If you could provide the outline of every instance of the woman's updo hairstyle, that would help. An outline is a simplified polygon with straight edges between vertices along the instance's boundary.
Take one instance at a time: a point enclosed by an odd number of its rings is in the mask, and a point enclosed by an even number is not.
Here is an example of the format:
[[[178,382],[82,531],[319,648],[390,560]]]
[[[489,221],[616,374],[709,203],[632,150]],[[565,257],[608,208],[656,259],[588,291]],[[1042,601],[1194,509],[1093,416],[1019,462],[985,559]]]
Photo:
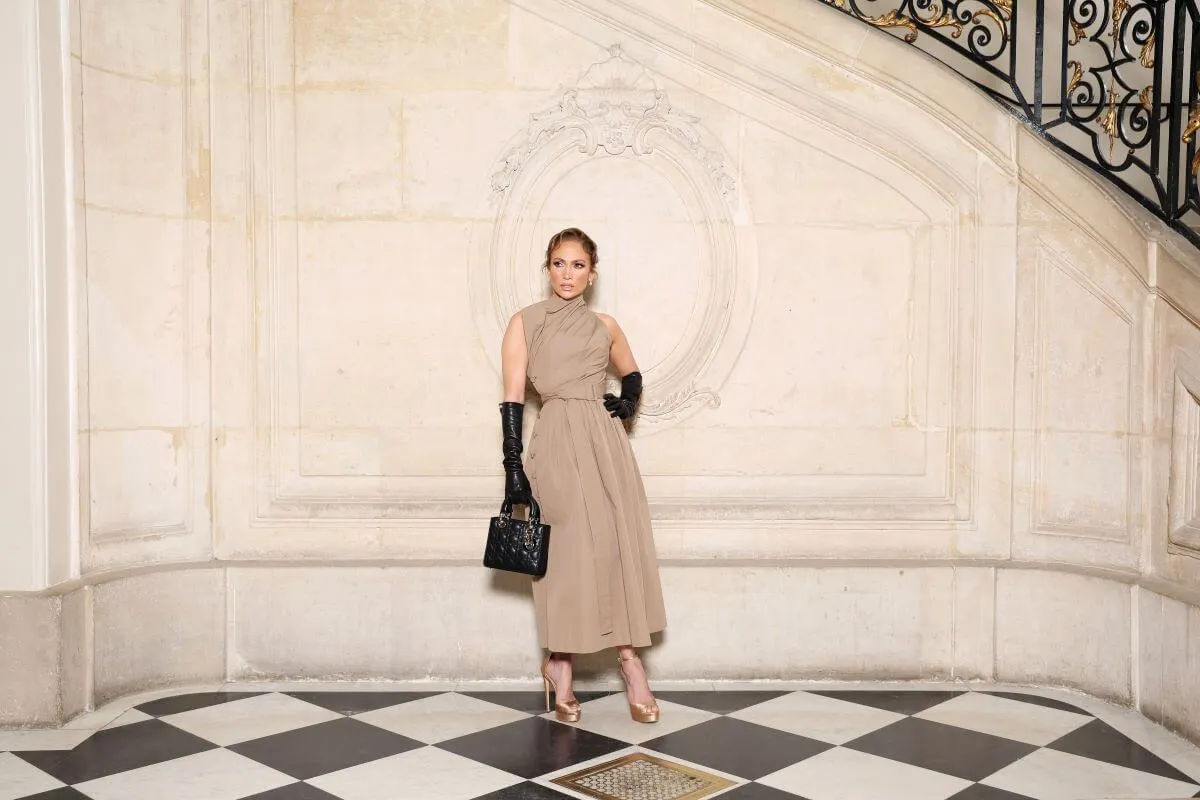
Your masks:
[[[562,243],[568,241],[576,241],[581,245],[590,258],[592,270],[595,270],[599,261],[597,244],[580,228],[572,227],[560,231],[551,237],[547,246],[543,265],[543,269],[548,269],[553,251]]]

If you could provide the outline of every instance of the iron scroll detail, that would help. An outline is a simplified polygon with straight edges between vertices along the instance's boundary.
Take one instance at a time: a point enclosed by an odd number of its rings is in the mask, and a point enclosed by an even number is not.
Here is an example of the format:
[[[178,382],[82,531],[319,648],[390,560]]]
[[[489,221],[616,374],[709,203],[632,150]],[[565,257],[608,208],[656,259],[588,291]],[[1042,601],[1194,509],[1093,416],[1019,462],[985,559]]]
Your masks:
[[[922,49],[996,99],[1045,140],[1101,175],[1200,248],[1200,191],[1197,186],[1200,157],[1196,134],[1200,127],[1200,11],[1195,0],[1027,0],[1023,6],[1018,0],[821,0],[828,5]]]

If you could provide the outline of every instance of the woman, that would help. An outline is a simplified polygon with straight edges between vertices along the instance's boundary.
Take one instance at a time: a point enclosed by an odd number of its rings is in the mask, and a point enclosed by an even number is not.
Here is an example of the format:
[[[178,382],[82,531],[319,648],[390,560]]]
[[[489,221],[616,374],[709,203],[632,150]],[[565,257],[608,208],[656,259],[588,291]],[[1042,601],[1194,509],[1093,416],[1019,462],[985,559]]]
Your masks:
[[[581,719],[581,708],[572,691],[572,655],[615,647],[633,720],[656,723],[660,714],[634,646],[649,646],[651,634],[666,628],[665,612],[644,487],[623,423],[635,410],[642,389],[641,375],[623,332],[611,317],[592,312],[584,301],[584,290],[594,282],[598,258],[596,245],[581,229],[569,228],[554,235],[547,246],[545,264],[552,292],[550,298],[526,307],[512,317],[501,344],[504,397],[501,408],[507,501],[526,505],[534,496],[551,531],[547,574],[532,583],[540,645],[550,652],[541,668],[549,712],[549,692],[554,687],[556,718],[570,723]],[[526,472],[522,464],[522,416],[527,379],[542,397],[542,411],[530,442]],[[620,397],[603,393],[606,371],[611,364],[622,377]]]

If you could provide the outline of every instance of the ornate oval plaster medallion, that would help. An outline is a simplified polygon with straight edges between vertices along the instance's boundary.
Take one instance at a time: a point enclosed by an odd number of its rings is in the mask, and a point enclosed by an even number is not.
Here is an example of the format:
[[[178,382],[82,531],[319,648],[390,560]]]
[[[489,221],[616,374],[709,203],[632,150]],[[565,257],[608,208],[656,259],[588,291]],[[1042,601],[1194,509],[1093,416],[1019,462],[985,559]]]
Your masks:
[[[662,362],[645,371],[645,391],[639,414],[639,428],[652,430],[721,403],[718,392],[740,352],[749,325],[756,272],[752,228],[735,225],[733,213],[739,201],[723,150],[699,127],[699,119],[676,109],[646,69],[626,56],[618,45],[612,46],[607,59],[590,67],[575,87],[564,91],[552,106],[531,115],[530,124],[516,138],[491,177],[492,196],[499,206],[488,245],[487,268],[472,288],[472,308],[486,342],[498,342],[510,316],[524,306],[541,298],[531,294],[529,253],[537,251],[533,238],[545,201],[559,181],[582,164],[597,158],[620,157],[652,160],[654,168],[667,177],[687,209],[698,234],[700,263],[697,302],[678,344]],[[488,346],[489,355],[498,360],[498,351]]]

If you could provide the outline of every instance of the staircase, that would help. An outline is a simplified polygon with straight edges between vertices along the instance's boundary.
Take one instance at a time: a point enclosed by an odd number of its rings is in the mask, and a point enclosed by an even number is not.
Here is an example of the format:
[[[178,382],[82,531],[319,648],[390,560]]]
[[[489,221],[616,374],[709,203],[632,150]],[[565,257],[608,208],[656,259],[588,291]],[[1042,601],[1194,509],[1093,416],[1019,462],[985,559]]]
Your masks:
[[[1024,0],[927,0],[821,0],[831,6],[913,45],[978,86],[1051,144],[1091,168],[1200,247],[1200,194],[1196,188],[1200,159],[1195,135],[1200,126],[1200,15],[1195,0]]]

